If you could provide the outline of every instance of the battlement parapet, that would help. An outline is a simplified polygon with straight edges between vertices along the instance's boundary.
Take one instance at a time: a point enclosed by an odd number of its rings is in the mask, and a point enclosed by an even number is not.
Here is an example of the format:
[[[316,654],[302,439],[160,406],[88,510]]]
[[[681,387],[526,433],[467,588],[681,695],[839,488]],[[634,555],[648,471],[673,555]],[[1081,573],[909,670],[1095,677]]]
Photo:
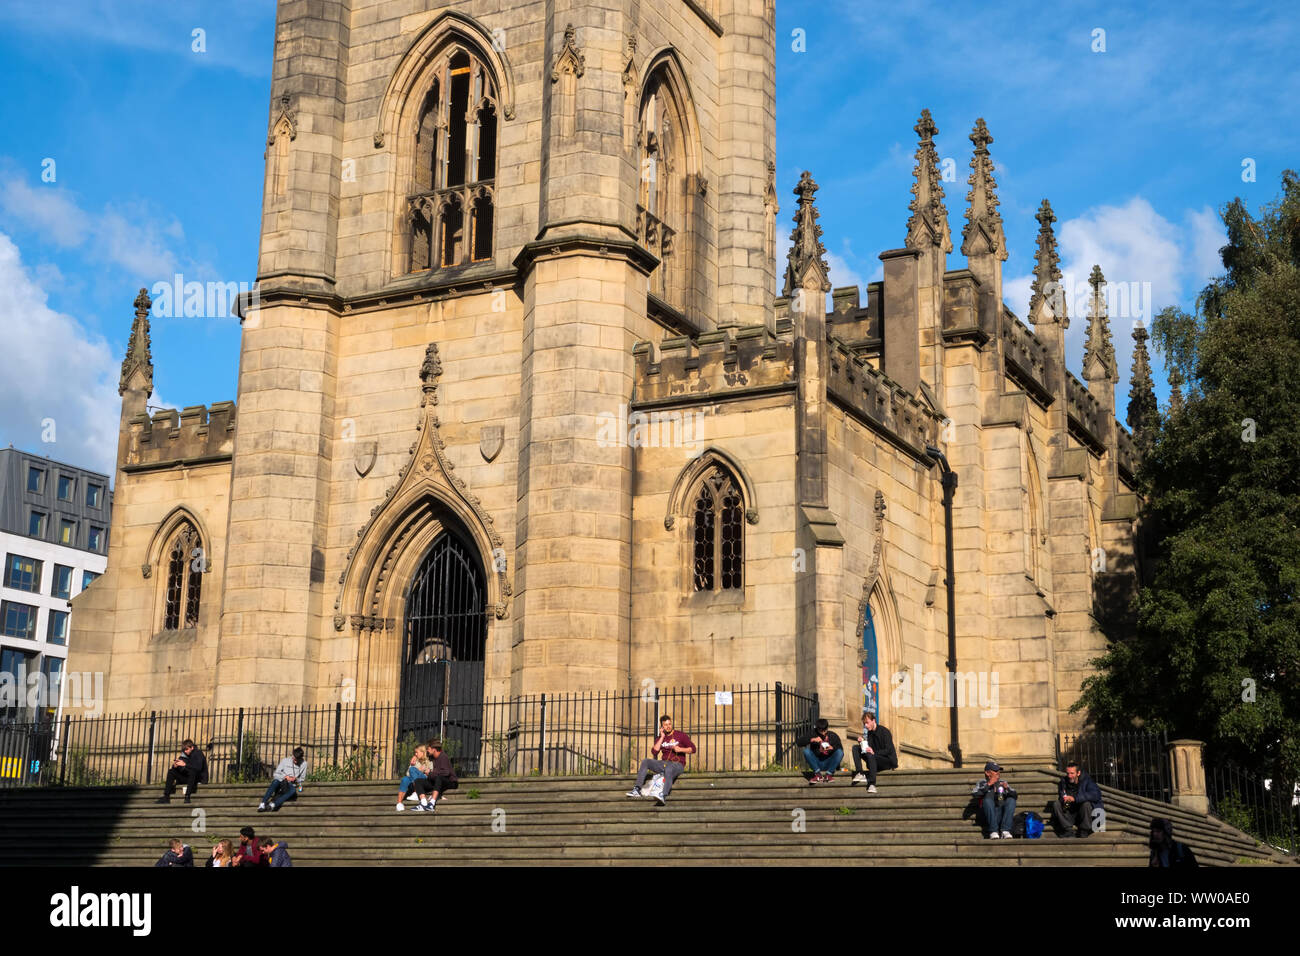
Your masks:
[[[129,437],[125,460],[119,464],[127,471],[145,470],[182,465],[204,464],[232,458],[236,413],[235,403],[223,400],[208,406],[189,406],[182,409],[162,409],[150,416],[143,414],[134,416],[128,420]]]
[[[925,453],[926,446],[937,443],[940,421],[931,409],[875,368],[846,343],[828,335],[829,373],[827,383],[828,394],[893,443],[920,460],[929,461]]]
[[[664,339],[658,346],[651,342],[639,342],[633,349],[636,370],[632,406],[637,407],[678,404],[705,400],[710,401],[793,389],[795,384],[793,341],[789,334],[773,336],[765,325],[758,325],[705,332],[695,337],[681,336]]]

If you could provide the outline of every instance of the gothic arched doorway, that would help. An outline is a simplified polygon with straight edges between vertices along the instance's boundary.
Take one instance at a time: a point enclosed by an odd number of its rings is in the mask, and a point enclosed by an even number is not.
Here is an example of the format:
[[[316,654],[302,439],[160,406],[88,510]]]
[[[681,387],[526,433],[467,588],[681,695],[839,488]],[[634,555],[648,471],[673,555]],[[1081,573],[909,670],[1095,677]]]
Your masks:
[[[403,622],[403,651],[400,685],[400,737],[413,732],[419,742],[433,736],[442,736],[448,753],[462,773],[476,774],[481,740],[487,617],[487,589],[484,573],[473,548],[452,532],[443,530],[415,570],[406,600]]]

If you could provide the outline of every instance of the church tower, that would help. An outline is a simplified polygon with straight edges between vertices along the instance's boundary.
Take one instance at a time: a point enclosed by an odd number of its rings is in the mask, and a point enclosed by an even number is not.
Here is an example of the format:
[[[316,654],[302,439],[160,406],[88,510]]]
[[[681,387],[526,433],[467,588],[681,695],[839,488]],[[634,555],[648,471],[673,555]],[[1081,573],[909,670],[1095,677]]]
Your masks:
[[[218,706],[253,699],[310,704],[340,681],[356,680],[358,696],[395,699],[413,650],[400,624],[421,571],[419,552],[448,534],[490,621],[486,633],[463,635],[491,693],[527,693],[568,686],[614,690],[628,681],[632,468],[627,442],[608,442],[599,425],[631,401],[634,342],[770,322],[774,268],[761,234],[770,161],[774,161],[774,12],[771,0],[455,2],[395,4],[378,0],[329,0],[316,4],[280,3],[267,144],[258,294],[244,309],[239,389],[241,417],[234,453],[227,574],[217,666]],[[419,414],[420,368],[431,354],[436,361],[435,414]]]

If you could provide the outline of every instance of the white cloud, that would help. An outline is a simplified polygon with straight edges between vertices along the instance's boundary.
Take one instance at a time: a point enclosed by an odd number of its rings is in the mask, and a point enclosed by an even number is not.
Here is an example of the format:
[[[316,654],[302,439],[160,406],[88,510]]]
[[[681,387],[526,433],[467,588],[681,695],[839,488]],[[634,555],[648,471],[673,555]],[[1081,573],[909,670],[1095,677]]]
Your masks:
[[[107,204],[99,214],[91,214],[82,209],[70,194],[56,186],[33,186],[11,170],[4,170],[0,182],[0,211],[13,222],[29,229],[60,248],[85,248],[87,256],[94,261],[122,268],[148,285],[160,278],[170,278],[179,268],[179,257],[170,249],[166,237],[183,241],[183,229],[178,220],[163,221],[152,216],[148,210],[137,204],[119,208]]]
[[[80,245],[85,239],[87,218],[66,192],[53,186],[33,188],[23,179],[7,171],[4,180],[0,182],[0,209],[8,216],[41,233],[43,237],[58,247],[66,248]]]
[[[7,235],[0,232],[0,287],[6,290],[0,301],[0,328],[4,328],[7,375],[0,377],[0,430],[4,441],[26,450],[113,475],[115,463],[120,402],[116,387],[121,363],[103,338],[88,332],[75,318],[49,308],[46,293],[23,263],[19,249]],[[49,420],[53,421],[55,442],[47,443],[41,439]]]

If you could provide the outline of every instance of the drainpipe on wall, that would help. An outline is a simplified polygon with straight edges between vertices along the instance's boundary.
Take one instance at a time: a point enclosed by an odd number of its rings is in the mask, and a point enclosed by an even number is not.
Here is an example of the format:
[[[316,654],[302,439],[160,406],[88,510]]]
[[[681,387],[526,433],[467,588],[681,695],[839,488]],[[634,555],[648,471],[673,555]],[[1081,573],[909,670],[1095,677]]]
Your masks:
[[[962,754],[959,742],[959,720],[956,696],[952,689],[957,668],[955,598],[955,580],[953,542],[953,497],[958,484],[958,475],[951,469],[943,452],[935,446],[926,446],[926,454],[937,462],[941,469],[941,482],[944,494],[946,571],[948,658],[947,662],[950,699],[950,740],[949,749],[952,755],[954,768],[962,768]]]

